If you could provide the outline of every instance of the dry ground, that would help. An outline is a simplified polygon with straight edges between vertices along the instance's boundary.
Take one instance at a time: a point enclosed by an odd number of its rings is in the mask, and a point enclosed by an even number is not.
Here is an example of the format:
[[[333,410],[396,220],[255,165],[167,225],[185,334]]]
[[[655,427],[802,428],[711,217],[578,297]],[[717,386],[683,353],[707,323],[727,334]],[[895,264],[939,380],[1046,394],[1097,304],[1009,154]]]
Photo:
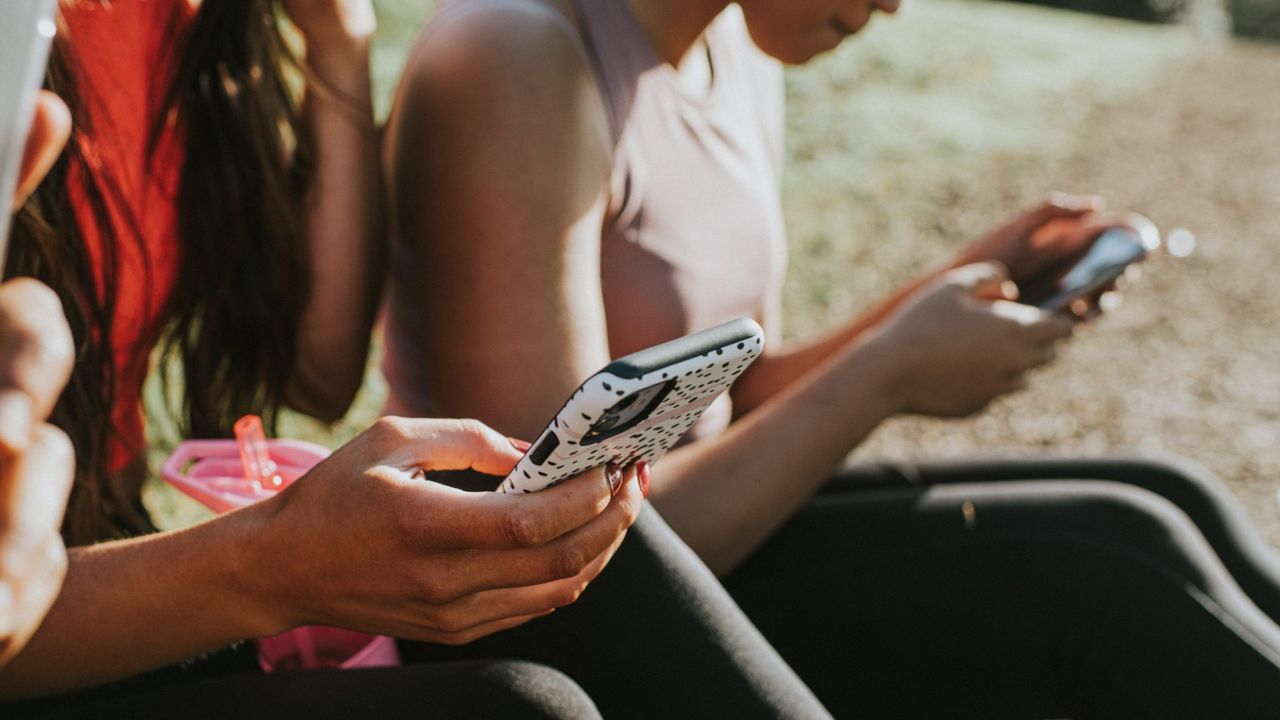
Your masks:
[[[816,329],[848,316],[911,275],[942,262],[958,245],[1050,188],[1105,193],[1114,205],[1143,211],[1165,229],[1183,226],[1199,235],[1200,251],[1188,261],[1155,263],[1122,307],[1065,348],[1057,365],[1038,374],[1031,389],[997,404],[980,417],[958,423],[903,418],[890,422],[855,454],[861,458],[908,458],[1037,453],[1174,452],[1195,459],[1223,476],[1276,543],[1280,544],[1280,362],[1280,286],[1270,280],[1280,252],[1280,47],[1208,44],[1180,31],[1012,4],[954,0],[915,0],[892,22],[880,22],[830,57],[789,74],[789,163],[785,199],[794,249],[786,300],[790,335]],[[375,59],[384,109],[407,44],[425,12],[421,0],[379,0],[382,39]],[[374,371],[352,416],[330,430],[293,418],[285,432],[336,444],[369,422],[380,406],[384,387]],[[147,501],[170,526],[199,516],[193,505],[153,486]],[[156,458],[174,441],[172,433],[158,434]]]
[[[1114,452],[1175,453],[1197,460],[1223,477],[1276,544],[1280,544],[1280,332],[1280,285],[1273,281],[1280,244],[1280,47],[1247,44],[1209,45],[1166,30],[1127,28],[1103,22],[1092,35],[1107,76],[1090,79],[1097,66],[1062,82],[1062,124],[1047,116],[1039,119],[1049,132],[1040,149],[998,136],[1009,147],[963,154],[950,170],[939,165],[902,186],[882,187],[880,200],[891,207],[908,202],[890,197],[905,192],[927,208],[899,220],[877,211],[865,222],[873,239],[849,245],[864,270],[844,269],[860,288],[837,292],[810,317],[838,315],[935,261],[1017,203],[1050,188],[1103,193],[1114,206],[1141,210],[1164,228],[1187,227],[1199,235],[1199,252],[1187,261],[1159,261],[1126,296],[1124,305],[1065,348],[1057,365],[1038,374],[1030,390],[999,402],[981,417],[959,423],[904,418],[889,423],[856,453],[861,458],[914,458],[1050,452],[1071,455]],[[989,52],[1016,64],[1021,38],[1011,40],[996,32],[989,47],[967,45],[957,51],[962,67],[979,68]],[[792,280],[829,264],[812,256],[830,240],[820,233],[796,238],[801,247]],[[814,303],[811,292],[832,292],[830,285],[795,283],[791,289],[793,311]],[[969,10],[956,4],[934,3],[939,22]],[[788,196],[791,204],[808,188],[793,174]],[[1108,58],[1141,45],[1152,51],[1139,58]],[[995,134],[1034,130],[1032,125],[1018,123]],[[952,112],[962,118],[974,102],[960,101]],[[966,86],[967,92],[982,92],[981,82]]]

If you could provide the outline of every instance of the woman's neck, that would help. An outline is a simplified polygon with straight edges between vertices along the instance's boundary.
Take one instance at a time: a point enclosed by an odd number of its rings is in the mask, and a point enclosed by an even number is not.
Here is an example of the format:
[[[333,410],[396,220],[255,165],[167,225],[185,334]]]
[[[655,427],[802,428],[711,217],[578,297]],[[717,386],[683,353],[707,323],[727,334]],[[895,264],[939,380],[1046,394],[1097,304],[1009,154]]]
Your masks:
[[[660,58],[672,66],[678,68],[713,20],[730,4],[730,0],[627,0],[638,21]]]

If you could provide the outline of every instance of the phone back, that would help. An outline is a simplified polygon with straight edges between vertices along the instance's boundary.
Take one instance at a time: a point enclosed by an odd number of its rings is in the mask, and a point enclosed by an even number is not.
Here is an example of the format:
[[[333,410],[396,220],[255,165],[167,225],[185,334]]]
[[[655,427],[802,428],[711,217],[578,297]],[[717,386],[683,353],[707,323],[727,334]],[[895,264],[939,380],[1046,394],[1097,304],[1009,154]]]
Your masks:
[[[696,423],[703,411],[741,375],[763,350],[763,330],[752,320],[740,319],[620,358],[585,381],[569,399],[500,487],[502,493],[535,492],[609,462],[625,465],[641,460],[652,463],[664,454]]]

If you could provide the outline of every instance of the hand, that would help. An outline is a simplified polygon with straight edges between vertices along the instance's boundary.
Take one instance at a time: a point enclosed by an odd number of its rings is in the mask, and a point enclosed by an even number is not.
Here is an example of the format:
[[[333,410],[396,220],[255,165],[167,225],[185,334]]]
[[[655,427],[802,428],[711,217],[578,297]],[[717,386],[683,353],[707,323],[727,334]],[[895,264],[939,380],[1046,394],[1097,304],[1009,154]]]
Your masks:
[[[459,644],[508,628],[573,602],[608,561],[642,507],[641,469],[613,470],[614,496],[605,469],[596,469],[541,492],[524,495],[465,492],[414,477],[419,471],[466,469],[497,475],[508,473],[522,454],[511,441],[476,421],[383,419],[276,497],[261,504],[270,514],[265,532],[270,539],[260,549],[272,579],[277,612],[271,632],[303,624],[319,623],[431,642]]]
[[[1079,219],[1104,207],[1103,199],[1095,196],[1076,196],[1052,192],[1045,202],[1019,214],[975,241],[962,252],[954,267],[983,262],[998,262],[1006,268],[1010,278],[1026,293],[1046,277],[1055,277],[1085,253],[1102,228],[1091,234],[1076,231]]]
[[[1002,268],[992,262],[961,267],[948,272],[912,296],[884,324],[874,340],[900,359],[893,389],[898,411],[956,418],[980,411],[994,398],[1025,386],[1025,373],[1054,359],[1056,343],[1072,335],[1074,323],[1069,319],[1014,302],[1018,293]]]
[[[1102,213],[1103,202],[1100,197],[1072,196],[1054,192],[1045,203],[1016,217],[972,244],[962,255],[957,265],[993,261],[1005,264],[1027,303],[1035,304],[1051,295],[1059,278],[1087,253],[1095,240],[1106,230],[1113,227],[1126,227],[1139,234],[1150,247],[1159,245],[1159,232],[1150,220],[1136,213]],[[1115,288],[1109,287],[1072,305],[1068,312],[1083,319],[1099,314],[1098,296]]]
[[[29,278],[18,278],[0,286],[0,666],[24,646],[56,598],[66,569],[66,556],[59,530],[74,473],[74,454],[66,435],[41,421],[50,412],[71,371],[73,355],[71,337],[58,297],[48,288]]]
[[[70,374],[73,361],[73,342],[59,299],[50,289],[27,277],[0,284],[0,667],[21,649],[39,625],[58,594],[66,567],[66,552],[58,533],[74,473],[74,455],[66,435],[41,421],[49,415]],[[42,90],[21,162],[17,191],[11,207],[20,207],[54,163],[69,134],[71,122],[67,107],[54,95]]]
[[[288,17],[297,27],[307,42],[309,50],[318,46],[327,47],[336,44],[346,44],[353,41],[368,42],[376,29],[376,16],[371,0],[282,0],[281,4]]]

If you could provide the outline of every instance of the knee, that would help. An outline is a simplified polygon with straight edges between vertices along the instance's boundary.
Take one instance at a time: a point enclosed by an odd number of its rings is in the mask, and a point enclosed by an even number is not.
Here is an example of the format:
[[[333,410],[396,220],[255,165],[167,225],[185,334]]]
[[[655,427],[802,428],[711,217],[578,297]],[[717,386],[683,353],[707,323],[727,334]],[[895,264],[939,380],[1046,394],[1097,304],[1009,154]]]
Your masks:
[[[1203,575],[1207,546],[1199,529],[1182,508],[1167,498],[1152,491],[1122,483],[1108,482],[1090,482],[1079,488],[1073,503],[1076,529],[1085,541],[1144,558],[1183,576],[1198,577]]]
[[[1130,482],[1160,494],[1187,510],[1196,511],[1207,506],[1220,507],[1231,501],[1230,491],[1212,472],[1192,460],[1172,454],[1166,454],[1154,458],[1136,459],[1125,461],[1125,474]]]
[[[565,718],[596,718],[600,715],[594,703],[583,689],[572,679],[560,671],[548,666],[524,661],[505,660],[486,664],[481,671],[481,675],[488,686],[487,692],[506,697],[511,704],[518,707],[520,717]]]

